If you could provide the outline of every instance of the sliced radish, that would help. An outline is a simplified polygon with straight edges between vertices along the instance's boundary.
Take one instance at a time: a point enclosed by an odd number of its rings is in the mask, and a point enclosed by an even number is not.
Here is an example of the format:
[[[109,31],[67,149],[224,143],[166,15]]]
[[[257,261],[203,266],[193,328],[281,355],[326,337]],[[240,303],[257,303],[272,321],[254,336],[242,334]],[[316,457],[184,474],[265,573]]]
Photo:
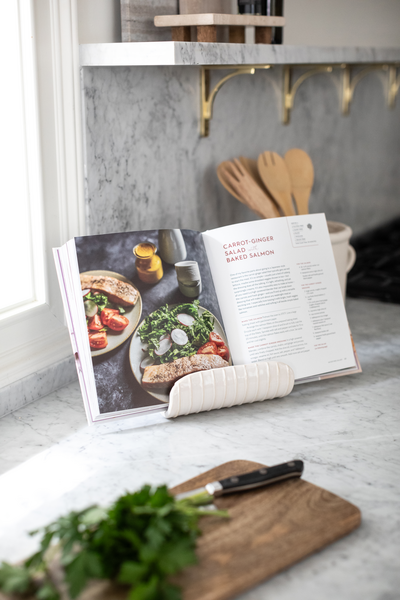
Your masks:
[[[149,366],[153,366],[155,362],[155,359],[152,357],[148,355],[142,360],[140,364],[140,368],[141,372],[144,372],[145,368]]]
[[[89,300],[88,300],[84,302],[84,304],[85,314],[90,318],[96,315],[98,311],[98,306],[93,301]]]
[[[195,318],[192,316],[186,313],[181,313],[177,315],[177,318],[182,325],[186,326],[190,326],[195,322]]]
[[[148,351],[148,347],[149,347],[148,343],[147,343],[143,345],[142,348],[142,352],[143,352],[147,353]]]
[[[163,334],[159,339],[159,341],[161,341],[165,339],[169,339],[170,337],[171,336],[167,333],[165,334]]]
[[[164,354],[171,348],[172,344],[170,337],[168,336],[159,341],[159,345],[155,353],[157,356],[161,356]]]
[[[186,333],[183,330],[179,329],[174,329],[171,333],[171,335],[172,341],[181,346],[184,346],[188,341],[188,337]]]
[[[83,297],[87,296],[90,292],[90,289],[87,288],[82,290],[82,295]]]

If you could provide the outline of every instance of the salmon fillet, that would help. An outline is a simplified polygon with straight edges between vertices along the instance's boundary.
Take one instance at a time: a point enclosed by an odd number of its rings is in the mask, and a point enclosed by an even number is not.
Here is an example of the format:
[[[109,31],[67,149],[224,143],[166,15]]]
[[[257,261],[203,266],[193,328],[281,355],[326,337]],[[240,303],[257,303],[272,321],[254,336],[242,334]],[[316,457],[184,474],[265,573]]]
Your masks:
[[[108,297],[111,302],[124,306],[134,306],[138,300],[139,294],[137,290],[131,285],[112,277],[96,275],[80,275],[81,287],[82,290],[89,289],[100,292],[104,292]]]
[[[227,367],[228,363],[222,357],[215,355],[196,354],[190,357],[179,358],[171,363],[166,363],[159,365],[149,366],[145,368],[142,380],[142,386],[147,389],[168,388],[172,386],[176,381],[185,375],[199,371],[212,369],[216,368]]]

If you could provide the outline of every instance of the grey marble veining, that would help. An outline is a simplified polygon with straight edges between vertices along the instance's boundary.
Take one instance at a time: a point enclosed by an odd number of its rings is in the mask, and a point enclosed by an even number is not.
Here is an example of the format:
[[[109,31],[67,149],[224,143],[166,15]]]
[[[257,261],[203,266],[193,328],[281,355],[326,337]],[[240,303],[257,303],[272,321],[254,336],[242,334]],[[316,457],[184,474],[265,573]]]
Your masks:
[[[0,418],[60,388],[65,386],[75,380],[77,380],[77,376],[74,357],[72,355],[70,358],[53,364],[45,369],[41,370],[0,389]]]
[[[243,44],[175,42],[153,42],[147,43],[130,43],[86,44],[80,46],[80,66],[117,66],[140,65],[189,65],[230,64],[283,64],[360,63],[391,62],[400,61],[400,48],[348,47],[326,47],[250,44]]]
[[[271,464],[298,457],[305,461],[305,479],[332,491],[357,505],[362,511],[362,525],[355,532],[240,597],[244,600],[338,600],[397,600],[400,583],[398,552],[400,545],[400,485],[398,481],[400,413],[398,400],[400,349],[400,306],[348,299],[347,312],[363,370],[362,374],[298,386],[284,399],[182,417],[170,422],[158,415],[87,428],[78,384],[71,385],[2,419],[0,423],[0,559],[18,560],[35,550],[35,542],[25,532],[44,524],[69,510],[82,508],[92,503],[107,504],[127,489],[133,489],[145,482],[176,484],[222,462],[234,459],[247,459]]]
[[[199,138],[199,70],[195,67],[93,67],[83,68],[88,225],[91,234],[161,227],[183,227],[201,230],[256,218],[225,190],[216,177],[216,167],[221,161],[242,155],[254,158],[267,148],[283,154],[291,147],[303,147],[310,155],[315,165],[315,182],[310,201],[310,212],[325,212],[328,219],[345,222],[358,233],[400,214],[399,190],[400,186],[400,101],[393,111],[386,107],[385,77],[382,73],[372,72],[357,85],[349,117],[340,114],[340,68],[329,74],[318,74],[304,82],[297,92],[289,126],[281,123],[282,68],[278,66],[270,70],[233,78],[222,87],[216,98],[209,138]],[[212,72],[212,84],[218,81],[225,71]]]

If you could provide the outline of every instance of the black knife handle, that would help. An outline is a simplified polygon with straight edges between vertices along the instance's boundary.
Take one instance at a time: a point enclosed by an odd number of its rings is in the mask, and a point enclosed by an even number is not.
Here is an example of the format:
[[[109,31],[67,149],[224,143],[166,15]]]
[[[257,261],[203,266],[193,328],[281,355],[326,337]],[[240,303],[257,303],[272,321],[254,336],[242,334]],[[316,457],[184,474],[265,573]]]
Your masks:
[[[216,489],[213,495],[218,496],[234,492],[249,490],[271,484],[278,481],[290,478],[301,477],[304,466],[303,461],[299,460],[295,460],[269,467],[263,467],[257,470],[242,475],[229,477],[219,481],[221,489]]]

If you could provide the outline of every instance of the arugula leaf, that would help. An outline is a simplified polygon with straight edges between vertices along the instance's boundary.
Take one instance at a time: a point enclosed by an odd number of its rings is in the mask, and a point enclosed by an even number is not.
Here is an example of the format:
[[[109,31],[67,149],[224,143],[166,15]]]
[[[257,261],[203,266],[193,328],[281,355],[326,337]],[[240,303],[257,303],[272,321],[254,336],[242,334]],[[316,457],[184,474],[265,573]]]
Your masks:
[[[95,294],[91,292],[84,297],[84,300],[90,300],[94,302],[94,303],[98,305],[100,312],[105,308],[111,308],[115,306],[111,303],[106,295],[99,293],[100,294]]]
[[[198,348],[209,340],[209,335],[214,326],[214,319],[212,315],[209,311],[204,311],[202,315],[199,314],[199,300],[194,300],[193,303],[188,303],[180,304],[171,309],[166,305],[160,308],[147,317],[138,331],[141,341],[148,344],[148,353],[153,358],[159,359],[161,364],[171,362],[179,358],[192,356],[197,353]],[[188,335],[188,343],[183,346],[173,343],[168,351],[159,358],[155,353],[162,337],[171,333],[173,329],[181,329]],[[187,313],[195,319],[191,326],[183,326],[176,316],[182,313]]]

